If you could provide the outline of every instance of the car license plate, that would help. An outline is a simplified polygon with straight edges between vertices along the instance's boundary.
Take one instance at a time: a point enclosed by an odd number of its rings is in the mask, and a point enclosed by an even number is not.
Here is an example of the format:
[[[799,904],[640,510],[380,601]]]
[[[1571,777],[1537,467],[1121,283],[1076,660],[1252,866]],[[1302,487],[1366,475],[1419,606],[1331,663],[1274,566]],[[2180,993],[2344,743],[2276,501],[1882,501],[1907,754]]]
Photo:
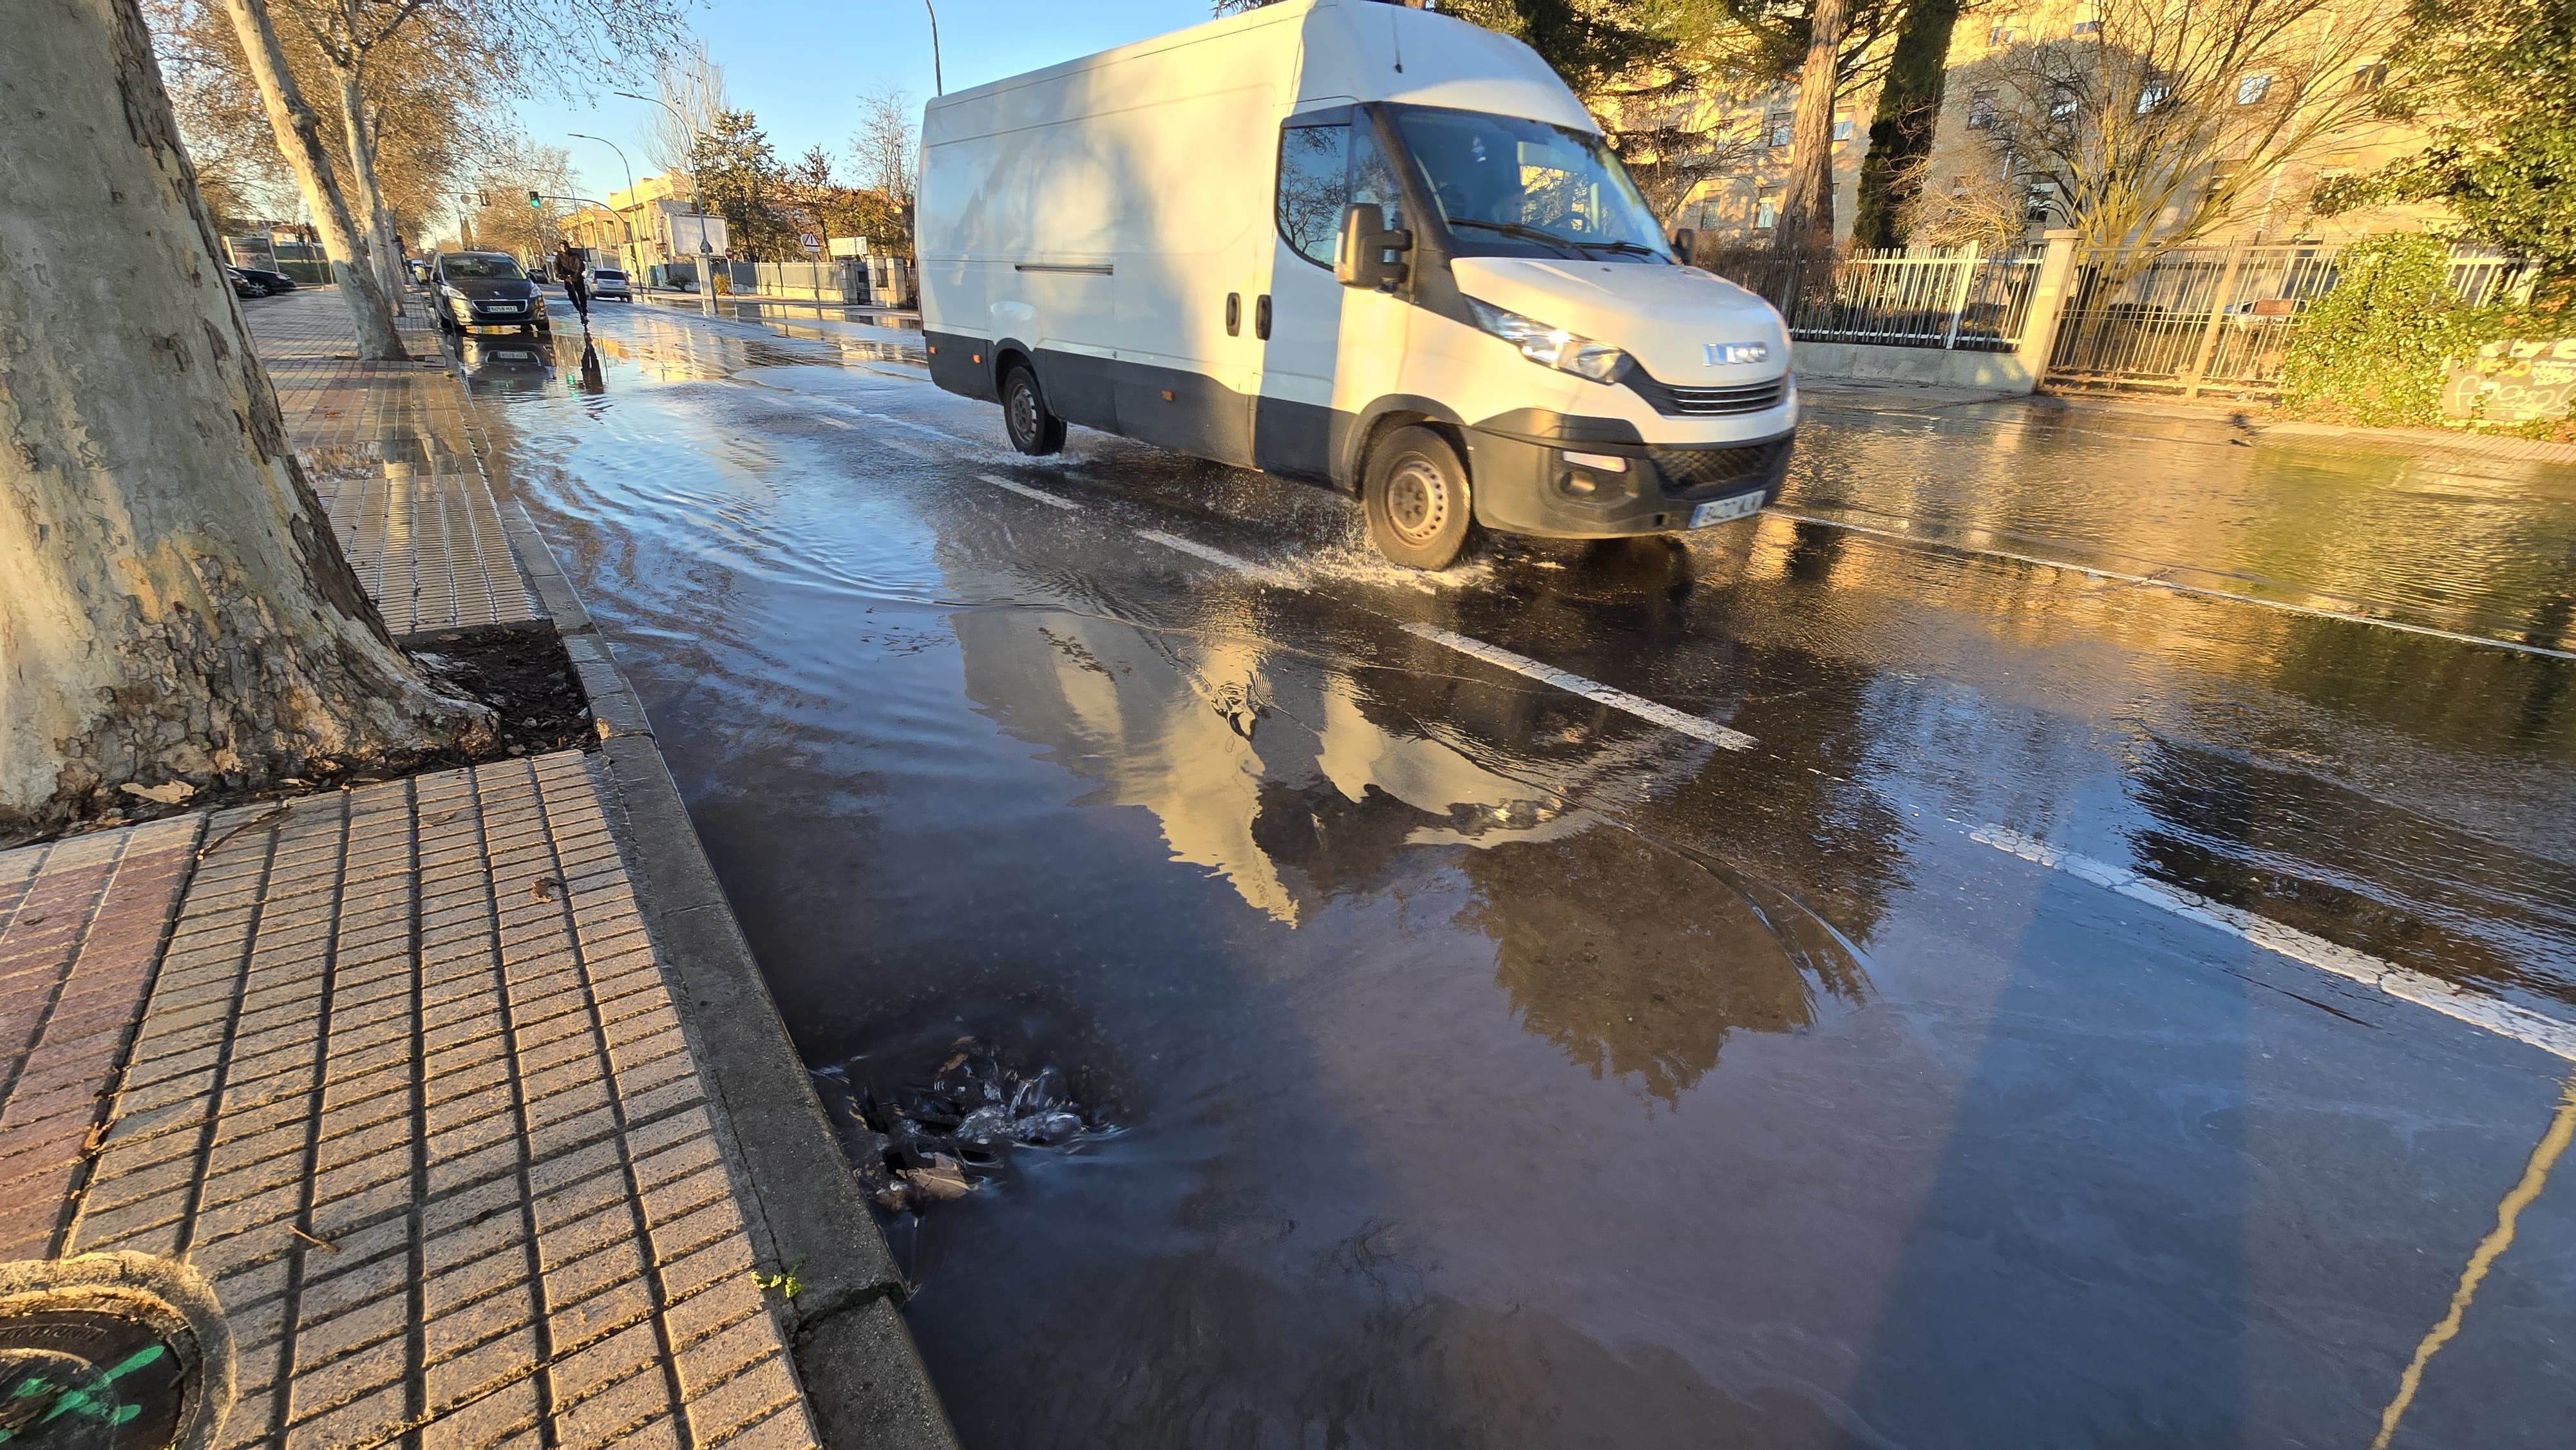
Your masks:
[[[1739,495],[1714,501],[1696,506],[1692,512],[1689,526],[1694,529],[1747,517],[1758,512],[1763,505],[1764,490],[1756,489]]]

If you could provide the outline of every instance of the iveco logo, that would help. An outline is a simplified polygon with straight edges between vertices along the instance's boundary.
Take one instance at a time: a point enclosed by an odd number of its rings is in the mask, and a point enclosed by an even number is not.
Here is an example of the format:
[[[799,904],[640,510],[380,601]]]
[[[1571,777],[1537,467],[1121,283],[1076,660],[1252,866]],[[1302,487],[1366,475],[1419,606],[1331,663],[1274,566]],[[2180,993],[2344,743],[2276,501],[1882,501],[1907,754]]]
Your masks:
[[[1758,363],[1768,360],[1768,345],[1762,342],[1744,343],[1707,343],[1703,345],[1705,365],[1714,366]]]

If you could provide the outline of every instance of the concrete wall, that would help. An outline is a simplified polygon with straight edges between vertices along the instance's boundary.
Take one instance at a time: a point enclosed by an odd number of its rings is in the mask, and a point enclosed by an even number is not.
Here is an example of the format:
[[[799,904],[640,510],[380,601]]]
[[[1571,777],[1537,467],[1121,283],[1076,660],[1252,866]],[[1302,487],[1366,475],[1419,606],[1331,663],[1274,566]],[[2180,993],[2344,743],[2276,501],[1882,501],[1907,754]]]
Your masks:
[[[1794,371],[1801,377],[1867,379],[2029,394],[2035,390],[2035,380],[2026,362],[2016,353],[1799,341],[1792,348]]]

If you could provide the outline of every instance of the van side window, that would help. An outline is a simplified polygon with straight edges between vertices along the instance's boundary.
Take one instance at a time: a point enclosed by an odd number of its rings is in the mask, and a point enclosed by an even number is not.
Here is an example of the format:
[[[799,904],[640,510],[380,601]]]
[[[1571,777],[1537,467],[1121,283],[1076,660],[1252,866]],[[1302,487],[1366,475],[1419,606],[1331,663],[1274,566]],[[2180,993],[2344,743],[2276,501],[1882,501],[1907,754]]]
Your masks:
[[[1349,199],[1348,160],[1351,128],[1348,123],[1325,125],[1293,126],[1283,129],[1278,168],[1278,228],[1283,239],[1303,258],[1329,268],[1333,264],[1340,218]]]
[[[1391,230],[1403,229],[1402,189],[1396,164],[1381,147],[1374,127],[1364,122],[1353,137],[1349,202],[1353,204],[1374,203],[1382,208],[1385,224]]]

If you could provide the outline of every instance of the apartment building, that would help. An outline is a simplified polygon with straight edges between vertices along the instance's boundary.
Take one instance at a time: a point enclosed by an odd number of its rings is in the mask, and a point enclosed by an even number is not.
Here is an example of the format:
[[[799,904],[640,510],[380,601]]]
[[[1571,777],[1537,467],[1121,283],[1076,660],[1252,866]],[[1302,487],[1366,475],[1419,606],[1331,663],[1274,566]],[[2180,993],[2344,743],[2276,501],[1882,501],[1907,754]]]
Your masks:
[[[2195,162],[2157,223],[2168,230],[2213,193],[2224,203],[2222,219],[2204,234],[2211,241],[2334,239],[2423,226],[2441,215],[2435,208],[2403,207],[2320,216],[2310,204],[2320,184],[2369,172],[2421,146],[2423,128],[2379,120],[2368,105],[2389,74],[2377,42],[2395,37],[2391,0],[2357,0],[2322,11],[2301,31],[2244,49],[2251,58],[2221,74],[2195,59],[2209,47],[2175,37],[2175,26],[2219,24],[2225,7],[2192,9],[2184,0],[2046,0],[2034,5],[1971,9],[1960,17],[1949,51],[1941,110],[1924,176],[1933,215],[1955,208],[1993,215],[2017,211],[2027,236],[2065,222],[2064,209],[2045,170],[2014,149],[2016,126],[2120,124],[2119,109],[2180,102],[2152,76],[2165,53],[2195,103],[2218,110],[2231,139],[2204,163]],[[1710,120],[1733,144],[1735,163],[1693,190],[1675,219],[1723,246],[1757,244],[1769,237],[1788,184],[1797,88],[1791,83],[1752,100],[1712,105]],[[1833,167],[1836,240],[1850,242],[1876,86],[1836,109]],[[2102,72],[2077,48],[2107,45],[2145,61],[2127,87],[2083,83]],[[2052,86],[2050,74],[2069,75],[2074,84]],[[2242,106],[2242,125],[2224,111]]]

